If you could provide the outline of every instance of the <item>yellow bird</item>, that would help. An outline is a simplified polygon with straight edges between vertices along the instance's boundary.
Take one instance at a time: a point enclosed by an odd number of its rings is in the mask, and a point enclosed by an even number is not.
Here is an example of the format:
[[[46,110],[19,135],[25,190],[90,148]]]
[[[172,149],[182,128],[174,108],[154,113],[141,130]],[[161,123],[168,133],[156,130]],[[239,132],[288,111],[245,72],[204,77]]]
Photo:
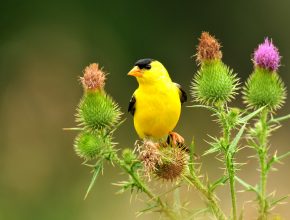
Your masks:
[[[173,131],[179,119],[181,111],[181,104],[188,100],[186,93],[182,90],[180,85],[172,81],[166,69],[159,61],[147,58],[138,60],[132,70],[127,74],[136,77],[139,85],[138,89],[134,93],[129,103],[128,111],[134,116],[134,128],[141,139],[148,138],[158,140],[168,137],[169,134],[172,139],[174,144],[184,142],[183,138],[178,134]]]

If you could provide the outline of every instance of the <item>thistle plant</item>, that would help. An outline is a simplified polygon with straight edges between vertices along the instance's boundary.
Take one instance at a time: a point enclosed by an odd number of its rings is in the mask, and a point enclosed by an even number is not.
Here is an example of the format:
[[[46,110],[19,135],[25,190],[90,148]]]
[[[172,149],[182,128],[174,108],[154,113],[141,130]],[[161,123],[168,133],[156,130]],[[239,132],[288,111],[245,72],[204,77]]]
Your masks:
[[[269,212],[277,203],[286,198],[286,197],[275,199],[268,195],[266,190],[268,173],[273,167],[274,163],[280,162],[280,160],[290,154],[290,151],[278,157],[276,152],[272,157],[268,151],[270,147],[269,140],[271,133],[280,127],[280,122],[288,117],[276,118],[276,120],[273,116],[277,110],[283,106],[286,95],[286,90],[284,85],[277,72],[280,65],[280,57],[278,49],[274,45],[267,37],[264,42],[258,46],[254,53],[253,61],[254,63],[254,70],[247,81],[243,89],[245,103],[251,108],[255,109],[266,106],[260,114],[253,127],[249,128],[248,137],[248,145],[255,150],[260,165],[259,169],[260,175],[260,181],[257,187],[251,187],[257,195],[257,199],[259,203],[259,219],[267,219]]]
[[[238,151],[238,143],[244,131],[247,120],[241,118],[241,115],[239,110],[235,108],[229,108],[227,104],[230,101],[234,98],[238,89],[239,82],[238,79],[231,69],[222,62],[222,53],[220,50],[220,43],[212,36],[208,32],[203,32],[201,36],[196,55],[198,64],[201,66],[194,78],[192,85],[192,94],[196,101],[204,105],[196,106],[199,107],[204,107],[211,110],[217,118],[217,121],[222,129],[222,136],[219,138],[212,137],[212,141],[209,142],[211,147],[205,154],[216,152],[222,153],[222,160],[225,165],[226,171],[225,176],[221,179],[228,179],[230,184],[230,189],[232,204],[232,216],[234,220],[237,219],[237,213],[236,196],[235,181],[236,169],[235,156]],[[244,124],[239,130],[236,137],[232,137],[233,130],[237,129],[240,124]]]
[[[107,77],[103,69],[94,63],[86,67],[80,80],[84,89],[84,93],[77,108],[76,119],[77,127],[65,130],[78,130],[74,143],[74,148],[76,153],[92,171],[92,179],[84,196],[87,197],[98,177],[104,170],[104,164],[108,162],[123,171],[127,179],[113,184],[120,187],[119,193],[128,192],[147,195],[146,207],[138,213],[159,212],[162,217],[169,219],[195,219],[202,214],[205,219],[212,218],[221,220],[232,219],[243,219],[244,210],[237,206],[237,197],[236,182],[240,183],[246,190],[253,191],[256,195],[259,207],[257,219],[267,219],[272,208],[287,197],[273,199],[267,192],[267,176],[273,165],[289,155],[290,151],[281,155],[270,155],[268,150],[270,146],[269,141],[270,134],[280,126],[280,122],[290,118],[290,114],[282,117],[274,117],[277,110],[283,106],[286,95],[286,89],[277,72],[280,65],[280,58],[279,51],[268,38],[255,51],[253,56],[254,70],[245,84],[242,88],[243,98],[246,105],[245,110],[230,106],[230,102],[235,98],[239,91],[240,85],[239,79],[232,69],[222,62],[221,44],[207,32],[203,32],[200,37],[196,55],[196,60],[199,68],[192,81],[191,88],[191,94],[195,104],[189,107],[197,107],[204,108],[210,111],[220,127],[221,133],[220,137],[211,137],[206,141],[209,145],[209,149],[202,155],[217,154],[217,158],[223,163],[224,173],[216,180],[212,181],[205,178],[206,174],[201,173],[202,162],[196,159],[194,140],[189,144],[163,140],[153,140],[146,138],[137,141],[128,148],[122,148],[114,140],[114,131],[121,128],[123,115],[118,105],[105,90],[105,81]],[[253,149],[260,165],[259,169],[260,180],[257,186],[252,186],[245,180],[238,177],[238,170],[242,169],[242,164],[236,162],[236,158],[245,143],[240,141],[246,138],[247,145]],[[194,188],[205,202],[205,208],[201,210],[186,206],[187,202],[180,197],[179,192],[183,187]],[[229,183],[231,210],[231,214],[225,213],[220,207],[221,202],[216,193],[216,189],[225,185]],[[170,190],[161,192],[150,182],[156,182],[160,185],[165,184],[170,186]],[[167,199],[168,194],[172,194],[173,202]]]

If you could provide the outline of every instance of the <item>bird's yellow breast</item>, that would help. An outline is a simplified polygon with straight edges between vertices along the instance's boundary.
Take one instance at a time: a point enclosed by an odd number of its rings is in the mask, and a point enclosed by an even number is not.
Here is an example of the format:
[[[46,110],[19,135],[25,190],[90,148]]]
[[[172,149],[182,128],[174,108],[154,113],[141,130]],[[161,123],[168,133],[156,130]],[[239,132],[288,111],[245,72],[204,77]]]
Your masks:
[[[134,125],[136,130],[138,134],[141,138],[148,137],[154,138],[158,139],[166,136],[171,131],[174,129],[179,119],[181,110],[181,106],[178,89],[173,82],[169,82],[165,84],[162,84],[141,86],[136,90],[134,94],[136,99],[136,108],[134,116]]]

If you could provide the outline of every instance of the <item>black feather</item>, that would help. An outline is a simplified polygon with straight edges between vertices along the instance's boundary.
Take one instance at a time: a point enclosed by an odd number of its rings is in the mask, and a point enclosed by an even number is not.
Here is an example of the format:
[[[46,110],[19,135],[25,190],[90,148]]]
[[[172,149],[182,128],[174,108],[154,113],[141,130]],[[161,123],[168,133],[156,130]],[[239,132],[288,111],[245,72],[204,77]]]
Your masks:
[[[187,101],[187,96],[186,92],[182,89],[181,85],[180,85],[176,83],[175,84],[179,89],[180,98],[181,104],[182,104]]]
[[[136,62],[135,65],[136,66],[137,66],[141,69],[151,69],[151,65],[150,65],[153,60],[154,59],[148,58],[144,58],[146,59],[141,59]]]
[[[134,95],[133,95],[129,103],[128,109],[128,113],[129,112],[134,116],[135,111],[135,107],[136,99]]]

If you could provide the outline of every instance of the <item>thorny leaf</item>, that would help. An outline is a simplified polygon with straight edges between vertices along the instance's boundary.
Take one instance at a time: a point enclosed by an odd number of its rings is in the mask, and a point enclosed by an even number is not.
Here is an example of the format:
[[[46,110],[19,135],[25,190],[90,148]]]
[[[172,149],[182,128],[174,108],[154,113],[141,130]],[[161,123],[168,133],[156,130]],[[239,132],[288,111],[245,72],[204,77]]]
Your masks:
[[[214,146],[215,143],[209,143],[212,147],[206,151],[205,152],[202,156],[206,156],[206,155],[214,153],[219,151],[220,149],[220,145],[216,143],[216,146],[215,144]]]
[[[218,112],[219,111],[214,108],[206,105],[193,105],[191,106],[186,106],[188,107],[201,108],[205,108],[215,113],[216,114],[220,113]]]
[[[205,152],[203,155],[203,156],[217,152],[222,148],[221,140],[218,139],[218,138],[210,136],[211,135],[207,135],[213,140],[212,142],[206,141],[206,143],[207,143],[212,147],[206,151]]]
[[[159,207],[159,205],[155,203],[151,203],[153,204],[148,204],[148,207],[142,210],[138,211],[137,216],[138,217],[147,212],[153,212],[154,209]]]
[[[288,156],[290,156],[290,151],[287,152],[279,156],[277,156],[277,152],[274,153],[274,154],[268,162],[267,164],[267,168],[266,171],[268,172],[271,168],[274,163],[281,163],[281,160]]]
[[[124,193],[126,191],[130,189],[132,194],[133,191],[135,186],[137,189],[138,187],[135,183],[134,181],[121,181],[117,183],[113,183],[113,185],[121,187],[121,189],[116,193],[119,194]]]
[[[221,177],[213,183],[209,185],[209,191],[212,192],[218,187],[218,186],[223,185],[226,183],[229,178],[228,176],[223,176]]]
[[[117,123],[111,131],[109,131],[109,134],[113,134],[126,120],[126,118]]]
[[[272,208],[278,204],[281,204],[281,202],[289,197],[289,195],[285,195],[287,196],[283,196],[279,198],[269,202],[270,209],[271,208]]]
[[[250,191],[255,192],[259,197],[260,193],[259,190],[258,190],[256,185],[255,187],[247,183],[238,177],[236,175],[235,178],[241,185],[245,187],[247,191]]]
[[[275,123],[279,124],[280,122],[285,120],[290,119],[290,114],[276,118],[275,117],[274,119],[272,114],[271,118],[268,123],[271,124],[271,123]]]
[[[86,199],[93,186],[94,185],[97,178],[99,174],[103,169],[103,161],[101,160],[97,162],[95,166],[93,171],[93,175],[90,183],[85,195],[84,199]]]
[[[241,138],[246,127],[246,122],[240,129],[239,131],[229,146],[228,150],[227,155],[232,154],[234,153],[238,143]]]
[[[262,111],[265,107],[264,105],[263,107],[262,107],[251,113],[245,116],[238,121],[242,124],[245,123],[246,123],[257,114]]]

